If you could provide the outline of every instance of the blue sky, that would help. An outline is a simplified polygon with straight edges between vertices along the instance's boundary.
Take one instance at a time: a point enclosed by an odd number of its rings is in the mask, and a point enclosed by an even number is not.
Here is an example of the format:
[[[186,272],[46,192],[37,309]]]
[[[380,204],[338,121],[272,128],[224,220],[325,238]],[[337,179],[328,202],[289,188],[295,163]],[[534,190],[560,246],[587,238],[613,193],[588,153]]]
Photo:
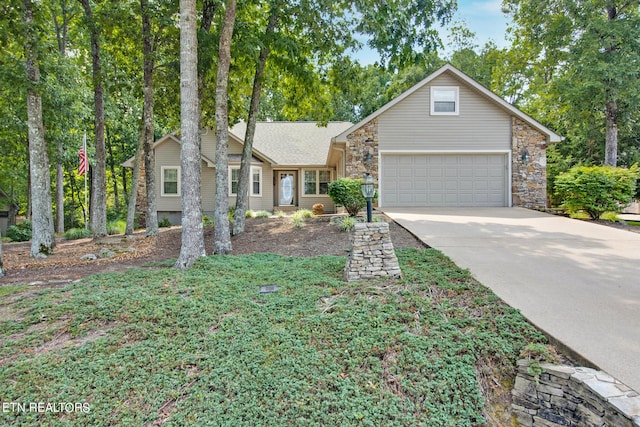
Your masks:
[[[477,45],[482,46],[491,39],[499,47],[505,47],[509,44],[506,38],[506,30],[509,19],[501,12],[501,0],[458,0],[458,10],[453,17],[452,24],[463,21],[470,30],[476,33],[477,41]],[[376,53],[365,47],[359,52],[352,56],[359,60],[363,65],[374,63],[379,59]],[[444,28],[440,30],[442,40],[446,43],[448,30]],[[446,56],[446,51],[441,54]]]

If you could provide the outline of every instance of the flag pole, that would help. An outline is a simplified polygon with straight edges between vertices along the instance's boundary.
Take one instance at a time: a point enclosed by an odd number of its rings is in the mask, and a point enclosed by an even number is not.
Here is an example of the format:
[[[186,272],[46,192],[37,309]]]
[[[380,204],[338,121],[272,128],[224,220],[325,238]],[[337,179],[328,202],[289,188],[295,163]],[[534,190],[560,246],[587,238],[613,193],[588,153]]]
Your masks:
[[[88,194],[87,190],[88,184],[88,166],[87,169],[84,174],[84,209],[85,229],[88,229],[88,215],[87,211],[88,207]],[[83,137],[83,148],[85,155],[86,156],[87,156],[86,143],[87,136],[85,130]],[[88,159],[87,162],[88,164]]]

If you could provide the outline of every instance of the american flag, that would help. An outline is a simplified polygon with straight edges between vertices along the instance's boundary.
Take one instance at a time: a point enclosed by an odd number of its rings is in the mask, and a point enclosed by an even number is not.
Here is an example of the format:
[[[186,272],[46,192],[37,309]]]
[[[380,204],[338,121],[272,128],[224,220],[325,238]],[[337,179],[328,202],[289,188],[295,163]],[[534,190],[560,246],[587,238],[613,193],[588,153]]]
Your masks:
[[[88,160],[86,150],[86,133],[83,139],[83,145],[79,151],[78,153],[79,159],[79,164],[78,171],[79,175],[83,175],[87,172],[88,168]]]

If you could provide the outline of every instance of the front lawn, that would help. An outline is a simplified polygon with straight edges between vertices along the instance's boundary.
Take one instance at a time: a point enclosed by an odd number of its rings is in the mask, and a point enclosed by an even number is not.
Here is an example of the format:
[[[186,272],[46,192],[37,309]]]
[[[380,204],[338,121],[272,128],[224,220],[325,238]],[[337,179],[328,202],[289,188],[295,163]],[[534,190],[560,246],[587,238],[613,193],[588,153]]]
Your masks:
[[[528,342],[542,342],[545,338],[509,307],[436,250],[405,249],[397,252],[404,274],[402,281],[348,284],[342,281],[343,257],[290,258],[275,255],[213,256],[202,260],[186,274],[172,269],[140,270],[94,276],[66,288],[8,295],[0,299],[3,316],[0,326],[0,380],[3,403],[62,402],[86,404],[81,411],[2,411],[0,424],[33,425],[207,425],[230,426],[404,426],[472,426],[484,424],[493,406],[485,404],[484,395],[509,391],[516,359]],[[259,285],[277,285],[279,291],[261,295]]]

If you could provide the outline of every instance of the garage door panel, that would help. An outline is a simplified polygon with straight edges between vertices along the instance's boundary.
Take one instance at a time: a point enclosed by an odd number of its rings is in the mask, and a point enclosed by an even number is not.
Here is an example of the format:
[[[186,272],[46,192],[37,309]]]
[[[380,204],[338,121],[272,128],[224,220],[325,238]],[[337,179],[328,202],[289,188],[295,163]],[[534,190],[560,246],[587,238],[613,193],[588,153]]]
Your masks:
[[[383,155],[381,162],[382,189],[381,202],[382,206],[508,206],[507,154],[491,154],[421,154],[399,155]]]

